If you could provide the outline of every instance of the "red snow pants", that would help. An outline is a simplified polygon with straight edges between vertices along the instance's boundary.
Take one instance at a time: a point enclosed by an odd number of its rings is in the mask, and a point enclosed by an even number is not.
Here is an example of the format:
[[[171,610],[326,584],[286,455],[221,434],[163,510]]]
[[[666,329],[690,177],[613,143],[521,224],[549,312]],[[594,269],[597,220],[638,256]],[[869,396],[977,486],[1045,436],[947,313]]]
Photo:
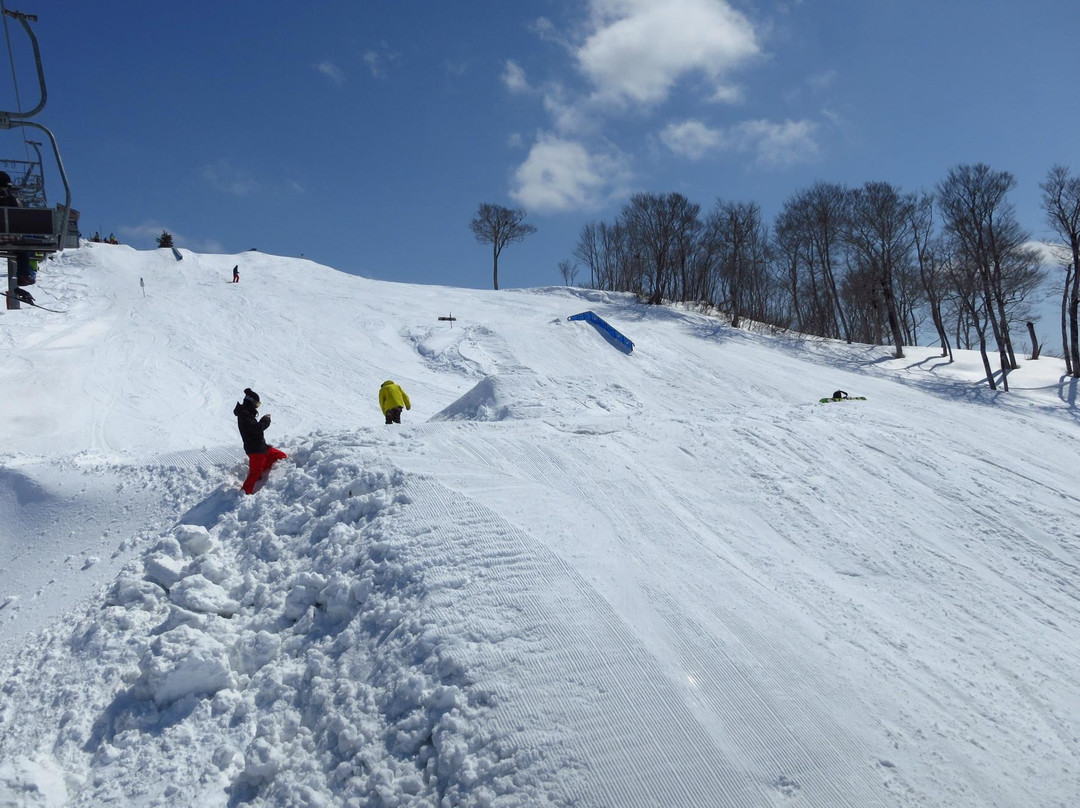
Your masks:
[[[268,471],[276,461],[288,457],[285,453],[270,445],[268,452],[249,454],[249,473],[242,486],[246,494],[253,494],[254,488],[264,472]]]

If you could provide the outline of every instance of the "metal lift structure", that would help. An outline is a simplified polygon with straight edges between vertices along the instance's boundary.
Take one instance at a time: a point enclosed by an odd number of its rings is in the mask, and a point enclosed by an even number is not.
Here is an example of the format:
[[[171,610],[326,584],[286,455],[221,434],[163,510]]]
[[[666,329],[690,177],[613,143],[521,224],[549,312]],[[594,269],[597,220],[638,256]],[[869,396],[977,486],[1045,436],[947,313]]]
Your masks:
[[[1,13],[19,23],[30,38],[40,90],[40,101],[29,111],[0,111],[0,130],[28,127],[44,133],[50,144],[65,194],[64,202],[51,210],[46,199],[40,141],[24,140],[35,149],[37,160],[0,159],[0,170],[8,171],[21,207],[0,207],[0,256],[7,258],[8,280],[6,296],[8,309],[20,309],[17,267],[70,246],[78,246],[78,214],[71,208],[71,191],[56,140],[51,131],[30,119],[39,114],[47,102],[47,90],[38,42],[30,24],[37,21],[37,16],[5,9]],[[8,49],[10,54],[11,46],[9,34]]]

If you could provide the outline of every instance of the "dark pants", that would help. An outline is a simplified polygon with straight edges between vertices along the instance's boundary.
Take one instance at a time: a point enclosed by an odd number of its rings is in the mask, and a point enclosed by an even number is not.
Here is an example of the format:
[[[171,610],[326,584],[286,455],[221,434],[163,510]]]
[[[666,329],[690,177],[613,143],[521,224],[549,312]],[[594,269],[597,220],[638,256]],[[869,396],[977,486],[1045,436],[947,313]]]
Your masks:
[[[19,286],[24,286],[36,284],[36,270],[32,269],[30,254],[24,251],[17,252],[16,260],[17,272],[17,282]]]
[[[386,419],[386,424],[390,424],[394,423],[401,424],[401,417],[402,407],[393,407],[386,411],[385,415]]]

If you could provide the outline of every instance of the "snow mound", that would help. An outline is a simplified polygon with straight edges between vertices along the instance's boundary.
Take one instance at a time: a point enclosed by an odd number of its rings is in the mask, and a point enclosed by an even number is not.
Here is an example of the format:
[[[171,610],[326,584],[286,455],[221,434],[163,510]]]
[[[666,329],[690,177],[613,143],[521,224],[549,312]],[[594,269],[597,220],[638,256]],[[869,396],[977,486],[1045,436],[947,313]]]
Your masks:
[[[0,491],[4,492],[3,500],[8,500],[0,514],[16,507],[23,507],[31,504],[45,502],[53,496],[31,477],[19,471],[10,468],[0,467]],[[3,519],[6,524],[9,520]]]
[[[513,371],[485,377],[462,397],[432,417],[431,421],[500,421],[512,419],[536,418],[551,412],[544,402],[550,400],[552,392],[551,386],[535,374],[524,370],[518,369]]]
[[[122,571],[102,607],[95,607],[79,625],[46,634],[50,672],[21,687],[11,680],[6,696],[32,700],[61,727],[53,759],[14,761],[0,770],[5,805],[65,805],[64,778],[79,781],[88,762],[97,774],[79,790],[79,804],[119,804],[133,794],[173,804],[305,805],[314,795],[332,792],[346,803],[429,807],[468,793],[471,805],[513,795],[513,805],[536,804],[526,782],[528,763],[507,764],[518,750],[504,748],[477,726],[495,698],[471,676],[459,657],[460,633],[446,613],[468,616],[468,608],[448,604],[443,586],[432,592],[423,560],[408,551],[412,537],[394,531],[402,511],[410,506],[408,475],[391,468],[378,468],[361,443],[336,435],[315,438],[295,449],[291,462],[278,465],[256,497],[237,498],[214,526],[180,525]],[[75,671],[89,665],[98,672],[77,695],[84,711],[67,710]],[[34,662],[39,649],[28,649],[12,663],[16,673]],[[493,636],[485,639],[494,645],[513,639]]]

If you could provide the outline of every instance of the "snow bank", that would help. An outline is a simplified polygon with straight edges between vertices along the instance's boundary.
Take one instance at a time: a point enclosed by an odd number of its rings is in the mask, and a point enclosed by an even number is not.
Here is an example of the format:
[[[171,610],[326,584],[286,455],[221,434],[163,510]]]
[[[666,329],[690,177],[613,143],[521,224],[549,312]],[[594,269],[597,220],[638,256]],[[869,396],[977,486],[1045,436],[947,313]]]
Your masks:
[[[142,803],[320,805],[320,795],[335,793],[335,803],[421,806],[463,802],[480,805],[513,795],[514,805],[539,804],[540,797],[522,789],[522,771],[508,779],[507,751],[478,729],[493,695],[475,684],[457,659],[455,632],[430,613],[423,561],[408,553],[410,537],[394,531],[395,517],[409,503],[407,479],[400,472],[359,463],[355,449],[336,436],[301,445],[256,497],[244,498],[215,526],[180,525],[120,575],[100,613],[92,613],[68,636],[62,627],[45,638],[47,668],[30,682],[20,674],[43,660],[36,648],[19,654],[8,669],[7,698],[28,699],[64,729],[48,758],[17,760],[0,769],[0,804],[68,805],[63,779],[89,777],[73,805],[128,804],[133,795]],[[15,748],[35,748],[44,738],[13,726],[0,746],[6,758]],[[74,671],[88,665],[97,672],[81,693],[68,690]]]

